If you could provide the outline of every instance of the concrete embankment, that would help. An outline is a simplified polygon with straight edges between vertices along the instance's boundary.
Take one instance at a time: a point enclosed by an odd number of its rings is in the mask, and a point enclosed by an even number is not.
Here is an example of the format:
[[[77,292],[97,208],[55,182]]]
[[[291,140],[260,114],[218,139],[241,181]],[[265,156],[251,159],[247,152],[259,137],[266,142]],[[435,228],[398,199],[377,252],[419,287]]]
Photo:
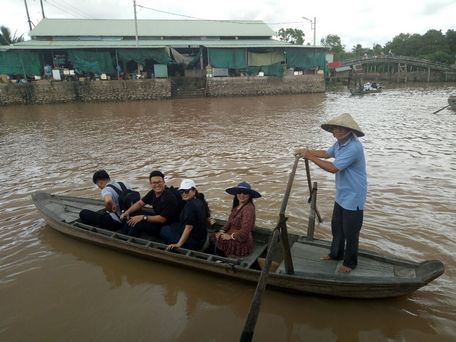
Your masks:
[[[178,84],[170,79],[148,79],[146,80],[117,80],[95,81],[62,81],[42,80],[24,84],[0,83],[0,105],[29,104],[45,104],[75,102],[109,102],[165,99],[174,97],[173,84]],[[287,75],[281,78],[271,77],[230,77],[206,78],[204,92],[197,88],[193,93],[191,88],[186,92],[186,96],[208,96],[212,97],[223,96],[244,96],[316,93],[325,91],[325,83],[322,75]],[[183,82],[178,82],[180,88],[185,80],[185,78]]]

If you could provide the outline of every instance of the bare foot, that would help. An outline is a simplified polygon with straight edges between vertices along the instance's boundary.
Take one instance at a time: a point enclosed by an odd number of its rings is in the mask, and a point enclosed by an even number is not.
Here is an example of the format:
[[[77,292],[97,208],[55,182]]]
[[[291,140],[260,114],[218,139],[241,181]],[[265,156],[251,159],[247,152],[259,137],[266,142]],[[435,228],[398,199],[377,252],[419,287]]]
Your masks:
[[[320,260],[326,261],[327,260],[331,260],[331,257],[329,255],[325,255],[325,256],[320,257]]]
[[[338,272],[344,273],[348,273],[352,271],[352,268],[342,265],[338,270]]]

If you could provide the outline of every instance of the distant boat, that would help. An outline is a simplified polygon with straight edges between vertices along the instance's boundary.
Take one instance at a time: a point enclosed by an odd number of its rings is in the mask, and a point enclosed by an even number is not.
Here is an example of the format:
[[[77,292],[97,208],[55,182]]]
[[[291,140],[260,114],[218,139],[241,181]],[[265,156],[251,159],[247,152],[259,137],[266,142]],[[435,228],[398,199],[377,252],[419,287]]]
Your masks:
[[[435,260],[416,262],[394,257],[385,256],[366,250],[359,250],[358,266],[348,274],[336,271],[342,262],[334,260],[320,261],[320,256],[328,254],[330,242],[321,240],[308,240],[304,235],[288,234],[294,274],[287,274],[281,249],[276,247],[274,257],[277,268],[269,272],[268,286],[283,291],[352,298],[382,298],[403,296],[419,289],[444,273],[444,266],[442,262]],[[84,224],[79,220],[79,213],[81,209],[104,210],[103,201],[84,198],[54,195],[44,192],[32,193],[32,200],[50,227],[68,236],[126,253],[153,260],[193,269],[252,283],[257,283],[261,273],[259,257],[265,257],[273,230],[256,227],[253,232],[255,247],[251,255],[245,258],[238,259],[228,258],[202,251],[196,251],[180,248],[170,251],[166,250],[167,245],[160,241],[149,238],[138,238]],[[215,224],[220,227],[224,221],[219,221]]]
[[[448,99],[448,103],[451,108],[456,110],[456,95],[450,95]]]
[[[372,93],[378,93],[382,92],[382,87],[381,85],[374,82],[368,82],[363,85],[360,84],[358,88],[349,88],[351,95],[362,95]]]

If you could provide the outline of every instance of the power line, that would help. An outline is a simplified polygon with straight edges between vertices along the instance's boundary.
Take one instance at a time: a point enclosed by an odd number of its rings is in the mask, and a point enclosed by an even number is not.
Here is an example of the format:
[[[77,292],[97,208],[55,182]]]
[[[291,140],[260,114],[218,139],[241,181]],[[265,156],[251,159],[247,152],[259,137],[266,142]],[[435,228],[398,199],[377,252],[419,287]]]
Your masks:
[[[93,19],[89,17],[81,12],[79,12],[79,13],[74,10],[67,8],[66,8],[59,4],[53,3],[54,2],[50,0],[46,0],[47,3],[51,6],[58,9],[59,10],[64,12],[65,13],[77,18],[82,16],[84,18],[89,19]]]
[[[199,20],[203,20],[217,22],[233,23],[240,24],[245,24],[249,25],[250,24],[255,25],[259,23],[255,22],[231,20],[225,20],[209,19],[205,19],[191,16],[172,12],[165,11],[137,4],[136,6],[145,9],[157,12],[176,16],[193,19]],[[298,22],[284,22],[272,23],[264,22],[265,24],[272,25],[294,24],[302,24],[302,20]]]
[[[69,7],[73,9],[77,14],[77,12],[82,13],[80,14],[87,16],[85,17],[93,18],[92,16],[88,14],[76,7],[64,0],[58,0],[61,2],[65,4]]]

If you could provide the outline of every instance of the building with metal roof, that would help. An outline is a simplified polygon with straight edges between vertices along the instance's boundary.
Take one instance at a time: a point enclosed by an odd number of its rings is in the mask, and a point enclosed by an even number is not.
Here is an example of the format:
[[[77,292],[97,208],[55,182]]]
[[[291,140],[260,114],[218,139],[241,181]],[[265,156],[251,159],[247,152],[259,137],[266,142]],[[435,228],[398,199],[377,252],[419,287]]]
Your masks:
[[[116,78],[123,74],[128,78],[140,75],[147,77],[166,77],[186,73],[186,70],[200,70],[205,77],[208,67],[212,75],[234,76],[262,74],[280,77],[286,68],[304,71],[309,70],[326,69],[325,49],[321,47],[299,46],[273,39],[274,31],[262,21],[224,20],[132,20],[106,19],[51,19],[45,18],[30,33],[31,40],[4,47],[0,51],[0,74],[11,74],[42,75],[45,67],[74,69],[81,75],[95,75],[106,74]]]
[[[274,31],[262,21],[228,20],[136,20],[110,19],[43,19],[30,33],[31,39],[65,39],[69,37],[73,39],[87,39],[88,36],[92,39],[115,39],[128,40],[135,39],[136,35],[136,26],[139,39],[190,39],[194,38],[203,40],[208,39],[241,39],[246,38],[269,39],[273,36]]]

